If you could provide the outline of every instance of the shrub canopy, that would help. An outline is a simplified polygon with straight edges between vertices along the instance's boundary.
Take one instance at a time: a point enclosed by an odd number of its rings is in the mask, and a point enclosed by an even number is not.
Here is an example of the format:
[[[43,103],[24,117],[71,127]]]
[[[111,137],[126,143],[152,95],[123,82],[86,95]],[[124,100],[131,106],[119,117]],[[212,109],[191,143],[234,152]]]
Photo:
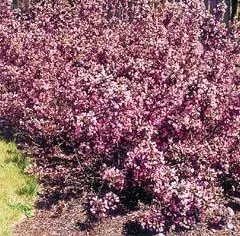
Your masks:
[[[227,29],[221,21],[222,7],[220,6],[215,17],[207,14],[202,1],[196,0],[188,0],[175,3],[168,1],[164,4],[157,2],[151,5],[148,1],[82,0],[72,7],[63,1],[53,4],[38,4],[19,14],[10,11],[5,0],[0,3],[1,24],[0,29],[0,117],[9,121],[25,142],[30,145],[35,157],[37,166],[31,169],[42,174],[48,182],[60,186],[61,191],[70,192],[80,188],[79,180],[87,177],[90,169],[104,185],[90,203],[92,213],[100,216],[126,203],[126,193],[131,192],[139,211],[136,216],[144,228],[157,231],[166,231],[170,225],[188,227],[201,220],[208,219],[219,223],[225,213],[223,193],[226,189],[223,184],[231,182],[228,189],[233,193],[239,191],[240,169],[239,146],[240,123],[239,108],[240,101],[239,78],[237,74],[236,62],[239,51],[239,31],[235,25]],[[144,205],[143,209],[137,205],[138,192],[144,192],[148,198],[147,202],[140,198]]]

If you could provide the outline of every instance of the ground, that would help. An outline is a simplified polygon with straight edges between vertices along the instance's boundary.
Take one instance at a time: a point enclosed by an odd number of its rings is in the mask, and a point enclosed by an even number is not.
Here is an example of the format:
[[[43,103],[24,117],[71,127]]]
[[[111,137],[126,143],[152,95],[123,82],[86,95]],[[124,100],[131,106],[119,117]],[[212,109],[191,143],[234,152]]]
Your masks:
[[[87,217],[82,205],[83,201],[82,199],[73,199],[65,205],[60,206],[58,209],[53,210],[37,210],[35,217],[29,219],[21,222],[15,225],[14,230],[16,236],[67,236],[65,235],[72,236],[148,236],[153,235],[146,232],[141,231],[139,227],[128,222],[131,218],[131,214],[129,214],[111,218],[107,218],[98,223],[91,229],[86,221]],[[206,225],[198,225],[194,230],[187,232],[170,232],[168,236],[236,236],[240,236],[240,206],[234,205],[233,207],[235,211],[233,222],[234,229],[228,229],[226,226],[221,229],[208,229]]]
[[[0,236],[6,236],[11,235],[11,230],[10,225],[13,222],[22,218],[25,216],[30,216],[32,213],[32,206],[33,200],[37,186],[36,180],[29,176],[23,173],[23,168],[27,163],[27,159],[17,151],[15,144],[10,142],[7,143],[1,140],[0,141],[0,204]]]

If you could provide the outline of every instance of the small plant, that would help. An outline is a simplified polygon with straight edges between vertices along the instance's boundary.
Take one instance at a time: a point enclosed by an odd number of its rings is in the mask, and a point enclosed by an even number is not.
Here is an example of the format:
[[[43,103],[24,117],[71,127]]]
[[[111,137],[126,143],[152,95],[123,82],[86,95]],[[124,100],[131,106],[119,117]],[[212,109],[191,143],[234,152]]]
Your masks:
[[[38,192],[39,186],[38,181],[34,178],[30,177],[26,182],[26,184],[22,187],[17,190],[17,194],[22,195],[24,195],[32,198],[32,197],[36,196],[37,192]]]
[[[9,204],[9,206],[11,209],[20,211],[24,213],[26,217],[30,217],[34,216],[32,205],[24,203],[16,203],[14,204]]]
[[[29,166],[30,162],[29,158],[28,156],[24,154],[19,152],[13,144],[10,144],[10,148],[9,148],[8,152],[10,156],[10,158],[6,160],[6,163],[12,162],[13,163],[20,169],[23,171]]]

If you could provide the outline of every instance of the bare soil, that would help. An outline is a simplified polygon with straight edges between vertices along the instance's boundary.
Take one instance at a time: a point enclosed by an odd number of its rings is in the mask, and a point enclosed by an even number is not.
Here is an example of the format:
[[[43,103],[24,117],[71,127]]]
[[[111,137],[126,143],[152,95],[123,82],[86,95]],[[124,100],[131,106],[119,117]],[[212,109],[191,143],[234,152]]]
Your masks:
[[[17,236],[151,236],[152,234],[146,231],[142,231],[138,225],[131,222],[133,213],[113,217],[105,218],[100,222],[89,224],[87,213],[84,210],[83,199],[73,199],[66,203],[61,202],[50,209],[37,209],[34,217],[25,220],[14,225],[14,235]],[[225,226],[220,229],[209,229],[206,224],[199,224],[192,231],[170,232],[167,234],[170,236],[240,236],[240,205],[233,204],[231,208],[235,210],[235,214],[232,222],[233,228]]]

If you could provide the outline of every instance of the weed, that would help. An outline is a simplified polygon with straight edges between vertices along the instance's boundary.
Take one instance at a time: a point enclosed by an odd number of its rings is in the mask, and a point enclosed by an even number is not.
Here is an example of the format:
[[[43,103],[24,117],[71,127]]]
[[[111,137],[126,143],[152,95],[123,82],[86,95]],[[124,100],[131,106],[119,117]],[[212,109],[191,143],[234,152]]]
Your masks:
[[[38,184],[37,180],[35,178],[31,178],[31,176],[26,182],[26,184],[22,187],[17,190],[16,193],[20,195],[25,195],[31,197],[35,196],[37,194],[39,185]]]
[[[31,217],[34,215],[34,214],[32,210],[33,210],[32,205],[25,203],[16,203],[14,204],[9,204],[9,207],[13,210],[15,210],[23,212],[26,215],[24,216]]]

